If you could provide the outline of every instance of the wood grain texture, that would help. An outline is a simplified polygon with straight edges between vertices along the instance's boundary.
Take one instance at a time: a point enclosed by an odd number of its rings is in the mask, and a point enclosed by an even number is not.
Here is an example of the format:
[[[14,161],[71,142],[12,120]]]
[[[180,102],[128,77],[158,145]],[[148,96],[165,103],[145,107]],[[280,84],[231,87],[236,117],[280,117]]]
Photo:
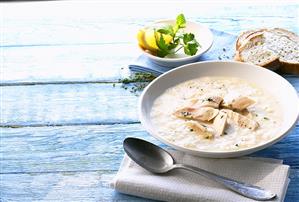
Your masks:
[[[0,193],[3,202],[10,201],[22,202],[25,201],[46,201],[44,202],[61,201],[77,202],[81,201],[88,202],[97,201],[104,202],[108,201],[133,202],[138,201],[143,202],[147,201],[149,202],[153,200],[139,198],[119,193],[110,188],[108,184],[116,172],[112,171],[106,172],[97,171],[93,172],[75,172],[53,173],[45,173],[37,175],[33,174],[10,174],[0,175],[2,180]],[[284,202],[295,202],[298,198],[297,188],[299,185],[299,170],[292,169],[290,173],[291,182]]]
[[[24,126],[67,125],[90,124],[125,123],[131,123],[138,122],[137,107],[138,97],[129,91],[122,88],[120,84],[116,84],[114,88],[112,83],[104,84],[62,84],[15,86],[0,86],[1,104],[1,119],[0,126],[12,126],[17,127]],[[293,76],[285,77],[298,91],[299,87],[299,77]]]
[[[108,188],[108,184],[116,172],[123,156],[122,142],[125,137],[132,136],[142,138],[166,148],[166,146],[147,134],[139,124],[120,124],[118,125],[78,126],[49,127],[1,128],[1,140],[0,144],[1,164],[0,171],[1,185],[0,194],[3,199],[18,201],[27,200],[25,201],[38,200],[46,201],[55,200],[82,201],[128,200],[132,201],[141,199],[116,193],[112,189]],[[291,182],[289,187],[286,201],[292,201],[299,197],[296,189],[299,185],[299,160],[298,156],[299,140],[299,127],[296,127],[286,138],[274,145],[262,151],[253,154],[253,156],[268,157],[280,159],[284,159],[284,163],[291,166]],[[288,152],[286,153],[284,148],[288,148]]]
[[[10,173],[25,173],[71,171],[115,170],[117,170],[123,155],[122,142],[128,136],[143,138],[164,147],[165,145],[153,138],[138,124],[118,124],[116,125],[80,126],[50,127],[40,127],[10,128],[2,128],[1,135],[1,157],[2,161],[0,166],[1,173],[5,174]],[[253,155],[272,158],[283,159],[285,163],[289,165],[293,168],[299,169],[299,159],[298,155],[299,145],[299,127],[297,126],[286,138],[274,145]]]
[[[136,45],[135,33],[138,29],[155,20],[174,17],[182,11],[188,19],[205,24],[212,28],[237,35],[243,30],[259,27],[282,27],[299,34],[298,17],[299,4],[295,2],[284,3],[259,1],[252,5],[235,1],[199,1],[176,1],[171,3],[159,1],[159,6],[152,1],[47,1],[49,2],[0,3],[0,145],[0,201],[135,201],[151,201],[146,199],[120,194],[108,187],[109,182],[116,173],[123,155],[122,142],[125,137],[131,136],[143,138],[167,148],[168,147],[147,134],[139,123],[136,110],[138,97],[123,89],[119,83],[113,88],[113,83],[129,75],[127,64],[139,55]],[[299,125],[297,125],[286,138],[272,146],[251,155],[257,156],[283,159],[285,164],[291,165],[291,181],[287,192],[286,201],[299,201]],[[286,76],[287,80],[299,91],[299,76]],[[36,83],[42,85],[30,85]]]
[[[144,2],[132,1],[120,2],[122,1],[79,2],[47,2],[23,4],[3,4],[3,22],[2,27],[6,33],[0,41],[1,46],[13,46],[59,44],[71,44],[113,42],[115,43],[132,42],[137,30],[146,24],[159,19],[174,18],[181,12],[185,13],[187,19],[204,23],[215,29],[219,29],[231,33],[237,33],[244,29],[268,26],[281,26],[298,33],[298,27],[293,25],[298,21],[298,9],[299,5],[294,2],[293,4],[269,3],[265,3],[261,5],[252,5],[236,3],[236,1],[220,2],[183,2],[177,1],[173,3],[159,1],[159,6],[151,1]]]
[[[106,43],[98,44],[72,45],[38,46],[30,46],[3,48],[2,51],[4,60],[1,70],[1,85],[10,84],[34,82],[40,82],[44,83],[51,82],[71,82],[98,81],[102,82],[111,81],[117,82],[121,78],[127,77],[129,73],[127,67],[130,62],[141,52],[137,47],[136,44]]]
[[[158,143],[142,129],[139,124],[121,124],[119,125],[80,126],[50,127],[44,127],[6,128],[2,128],[1,135],[1,156],[2,162],[0,166],[1,173],[45,172],[67,171],[106,170],[117,170],[123,155],[122,142],[126,136],[142,137]]]
[[[138,121],[137,112],[137,103],[138,97],[129,91],[122,88],[120,84],[114,85],[110,84],[83,84],[51,85],[10,86],[1,87],[1,126],[29,126],[52,125],[60,125],[116,123],[129,123]]]
[[[86,202],[99,201],[99,202],[114,201],[126,202],[133,201],[138,201],[142,202],[151,200],[139,198],[132,196],[121,194],[109,187],[109,182],[113,177],[117,171],[95,171],[93,172],[68,172],[56,173],[28,174],[16,174],[0,175],[1,179],[3,180],[0,186],[0,198],[2,202],[11,201],[19,202],[30,201],[42,201],[49,202],[58,201],[77,202],[82,201]]]
[[[168,12],[164,12],[164,7],[148,3],[131,2],[127,3],[103,3],[91,2],[82,4],[73,2],[71,8],[67,2],[42,2],[44,3],[28,4],[19,3],[18,5],[4,4],[4,14],[0,28],[4,33],[0,39],[0,47],[3,59],[1,71],[1,83],[48,82],[87,81],[115,81],[128,75],[127,65],[140,54],[135,37],[138,29],[151,22],[160,18],[173,18],[180,12],[184,11],[188,19],[208,25],[209,27],[237,35],[240,31],[260,27],[283,27],[299,34],[299,26],[294,26],[298,21],[298,13],[299,5],[265,5],[248,7],[248,5],[212,3],[208,4],[175,2],[175,4],[167,4]],[[127,9],[121,8],[130,8],[130,12],[135,14],[128,17]],[[154,9],[157,15],[151,15]],[[89,11],[80,15],[85,9]],[[64,12],[63,8],[67,8],[68,12]]]

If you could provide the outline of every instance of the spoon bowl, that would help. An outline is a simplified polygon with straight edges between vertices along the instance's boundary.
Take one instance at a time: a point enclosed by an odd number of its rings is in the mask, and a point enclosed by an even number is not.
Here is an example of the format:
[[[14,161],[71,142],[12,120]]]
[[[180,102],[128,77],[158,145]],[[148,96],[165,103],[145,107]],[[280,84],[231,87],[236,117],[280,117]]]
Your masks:
[[[174,162],[174,161],[172,157],[168,152],[157,146],[153,144],[143,140],[135,138],[126,138],[124,141],[123,146],[125,151],[129,157],[141,166],[149,171],[153,173],[164,173],[168,171],[173,168]]]
[[[233,180],[210,172],[193,166],[181,164],[176,164],[171,154],[166,151],[160,147],[144,140],[136,138],[126,138],[123,143],[124,149],[128,156],[139,165],[149,171],[153,173],[162,174],[174,169],[184,169],[196,173],[209,179],[217,182],[223,185],[231,190],[236,192],[246,197],[257,200],[264,200],[262,201],[273,199],[277,195],[269,191],[254,185],[249,184]]]

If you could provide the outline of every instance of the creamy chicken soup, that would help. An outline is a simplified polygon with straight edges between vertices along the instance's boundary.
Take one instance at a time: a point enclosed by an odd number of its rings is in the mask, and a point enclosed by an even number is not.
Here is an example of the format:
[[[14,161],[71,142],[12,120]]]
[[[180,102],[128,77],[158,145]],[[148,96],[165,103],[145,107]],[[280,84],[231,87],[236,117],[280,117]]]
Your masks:
[[[196,79],[187,81],[171,88],[167,90],[155,100],[151,112],[151,119],[160,137],[176,145],[190,149],[196,150],[215,151],[232,151],[252,147],[263,143],[276,136],[276,132],[280,125],[282,120],[282,113],[280,109],[278,101],[272,96],[254,84],[238,78],[224,77],[203,77]]]

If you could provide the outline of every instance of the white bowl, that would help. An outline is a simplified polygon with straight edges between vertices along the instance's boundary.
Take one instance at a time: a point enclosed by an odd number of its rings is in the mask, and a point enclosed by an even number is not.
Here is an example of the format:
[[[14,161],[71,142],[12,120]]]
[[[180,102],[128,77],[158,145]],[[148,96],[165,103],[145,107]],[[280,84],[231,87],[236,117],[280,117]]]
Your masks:
[[[172,70],[160,76],[147,86],[140,98],[139,105],[139,115],[142,125],[150,134],[164,143],[178,150],[191,154],[205,157],[218,158],[236,157],[246,155],[265,148],[275,143],[280,140],[295,126],[299,112],[299,102],[296,90],[293,87],[289,82],[279,75],[267,69],[254,65],[238,62],[231,62],[212,61],[208,62],[201,62],[185,65]],[[155,125],[152,124],[150,117],[150,111],[156,98],[162,94],[167,89],[185,81],[197,78],[204,76],[220,76],[237,77],[256,84],[260,87],[274,96],[280,103],[283,113],[283,121],[274,138],[262,144],[249,148],[233,151],[218,152],[188,149],[174,144],[164,139],[157,133]]]
[[[185,33],[192,33],[195,35],[195,39],[198,41],[201,46],[198,50],[196,54],[192,56],[188,56],[179,52],[171,57],[172,58],[163,58],[155,56],[147,52],[141,48],[140,48],[145,55],[153,62],[159,65],[169,67],[176,67],[197,61],[198,59],[201,55],[209,50],[213,43],[213,35],[209,28],[206,26],[202,24],[188,21],[186,24]],[[173,25],[175,24],[175,20],[160,20],[149,26],[148,27],[154,26],[160,24],[164,24]],[[183,48],[182,51],[183,53]]]

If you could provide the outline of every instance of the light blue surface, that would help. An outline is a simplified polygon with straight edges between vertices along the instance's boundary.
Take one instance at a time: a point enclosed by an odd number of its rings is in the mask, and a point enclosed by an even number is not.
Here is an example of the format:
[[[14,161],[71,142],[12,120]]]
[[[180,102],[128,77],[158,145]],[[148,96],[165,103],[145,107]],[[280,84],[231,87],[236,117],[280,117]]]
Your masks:
[[[1,10],[0,65],[1,70],[0,97],[0,201],[73,201],[149,201],[149,200],[117,193],[107,185],[116,173],[123,155],[122,142],[125,137],[132,136],[146,139],[165,147],[165,146],[150,136],[140,125],[136,111],[138,97],[121,87],[119,79],[126,78],[130,73],[128,68],[129,63],[140,55],[134,35],[144,25],[159,19],[172,18],[182,11],[189,20],[202,23],[213,29],[215,40],[212,48],[200,60],[229,59],[233,56],[235,38],[241,31],[259,27],[282,27],[299,34],[298,19],[299,4],[293,3],[264,3],[260,1],[257,5],[239,4],[235,1],[199,2],[177,2],[172,4],[160,1],[159,6],[151,1],[118,2],[84,1],[47,1],[49,2],[0,3]],[[287,137],[273,146],[252,155],[281,159],[291,167],[290,182],[285,201],[299,201],[299,128],[298,123]],[[299,76],[284,76],[299,92]]]

